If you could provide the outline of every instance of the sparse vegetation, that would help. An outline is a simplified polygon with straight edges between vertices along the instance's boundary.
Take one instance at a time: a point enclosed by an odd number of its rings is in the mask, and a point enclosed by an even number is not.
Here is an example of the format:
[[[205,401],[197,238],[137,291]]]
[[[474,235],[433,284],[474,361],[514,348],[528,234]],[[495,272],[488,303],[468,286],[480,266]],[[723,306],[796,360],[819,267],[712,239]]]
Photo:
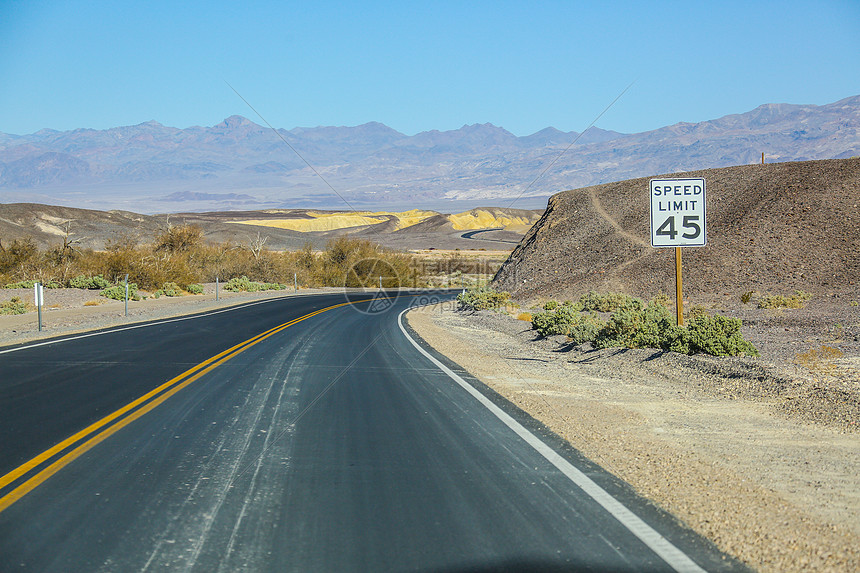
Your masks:
[[[779,295],[766,295],[761,298],[758,303],[758,308],[765,309],[791,308],[795,309],[802,308],[813,296],[811,293],[799,290],[794,294],[789,296]]]
[[[100,275],[92,276],[78,275],[70,280],[68,285],[70,288],[87,289],[104,289],[109,287],[111,284]]]
[[[282,290],[288,288],[287,285],[275,283],[264,283],[252,281],[246,276],[241,276],[243,277],[234,278],[224,285],[224,290],[235,292],[255,292],[275,290]]]
[[[187,284],[186,290],[191,294],[203,294],[204,290],[203,285],[195,283]]]
[[[167,282],[163,284],[162,289],[159,289],[153,294],[154,298],[159,298],[162,296],[171,297],[175,297],[182,296],[183,292],[181,288],[174,282]]]
[[[508,292],[495,290],[490,287],[482,286],[471,288],[463,292],[457,297],[458,305],[461,310],[479,311],[482,310],[497,310],[504,306],[513,306]]]
[[[0,306],[0,314],[5,315],[14,315],[27,313],[29,305],[23,302],[20,297],[14,297],[8,301],[4,302]]]
[[[584,311],[612,312],[625,305],[630,304],[636,299],[625,294],[612,292],[600,294],[594,291],[591,291],[580,297],[579,303]]]
[[[115,300],[124,301],[126,291],[124,283],[111,286],[104,289],[100,293],[103,297]],[[138,286],[136,283],[128,283],[128,299],[136,301],[141,300],[141,296],[137,294]]]
[[[660,295],[646,304],[639,299],[617,293],[600,294],[591,292],[581,297],[579,303],[553,304],[553,300],[544,305],[545,312],[535,313],[532,321],[533,327],[541,336],[564,335],[577,344],[591,342],[595,348],[623,347],[634,348],[658,348],[687,354],[704,353],[720,356],[746,355],[755,356],[759,354],[753,345],[744,339],[740,333],[741,323],[740,319],[708,315],[704,307],[696,306],[690,307],[688,325],[679,327],[667,307],[668,298]],[[581,312],[585,309],[613,308],[613,311],[599,311],[605,314],[611,312],[606,321],[594,311],[586,313]]]
[[[844,353],[839,349],[831,346],[823,345],[804,352],[798,353],[793,362],[812,371],[824,374],[831,374],[836,370],[836,366],[833,362],[838,359],[843,357]]]
[[[384,288],[427,285],[426,272],[412,256],[385,249],[369,241],[345,237],[333,238],[322,252],[316,252],[310,244],[297,251],[271,251],[265,248],[265,237],[258,237],[245,246],[226,243],[209,244],[204,241],[200,228],[188,225],[171,226],[148,243],[143,245],[137,236],[119,235],[107,240],[103,251],[58,246],[41,252],[32,240],[16,240],[7,245],[0,242],[0,284],[10,288],[31,288],[38,280],[47,288],[69,287],[105,290],[124,281],[125,275],[142,289],[167,295],[166,283],[174,283],[177,287],[171,290],[193,292],[191,285],[245,276],[251,281],[269,285],[298,282],[302,286],[359,287],[376,287],[381,275]]]

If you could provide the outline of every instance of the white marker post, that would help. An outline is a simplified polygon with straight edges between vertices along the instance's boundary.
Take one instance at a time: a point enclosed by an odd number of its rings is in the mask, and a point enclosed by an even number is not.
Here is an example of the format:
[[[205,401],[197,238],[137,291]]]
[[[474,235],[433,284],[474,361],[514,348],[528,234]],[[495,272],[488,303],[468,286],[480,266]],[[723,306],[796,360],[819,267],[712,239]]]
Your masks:
[[[125,295],[124,299],[125,307],[125,315],[127,318],[128,314],[128,303],[129,293],[128,274],[126,274],[125,277]]]
[[[42,332],[42,309],[44,296],[43,293],[43,285],[38,282],[34,284],[34,299],[37,309],[38,331]]]
[[[651,243],[653,247],[674,247],[676,267],[676,305],[677,325],[683,325],[682,274],[681,247],[706,246],[706,186],[704,178],[686,178],[682,179],[650,179],[650,213]]]

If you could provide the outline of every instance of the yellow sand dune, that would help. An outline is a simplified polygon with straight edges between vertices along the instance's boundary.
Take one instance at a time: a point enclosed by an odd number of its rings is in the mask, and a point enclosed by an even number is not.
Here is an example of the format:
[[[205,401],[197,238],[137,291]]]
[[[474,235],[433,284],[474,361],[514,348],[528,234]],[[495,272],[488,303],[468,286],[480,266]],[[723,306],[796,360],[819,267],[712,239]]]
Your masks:
[[[489,211],[481,209],[474,210],[448,216],[455,230],[475,230],[501,227],[510,230],[518,232],[523,232],[529,228],[535,222],[528,217],[503,215],[497,215]]]
[[[309,218],[265,219],[253,219],[237,221],[233,223],[281,228],[301,232],[319,232],[346,229],[382,223],[392,218],[396,221],[396,229],[406,229],[440,213],[432,211],[415,209],[402,212],[369,211],[350,213],[326,213],[311,211],[305,213]],[[497,228],[523,233],[530,228],[537,218],[508,215],[498,215],[483,209],[479,209],[446,216],[451,222],[454,229],[464,231]]]
[[[301,232],[317,232],[339,230],[376,224],[384,222],[393,217],[397,220],[397,229],[405,228],[418,223],[436,214],[435,212],[415,209],[404,212],[370,212],[340,213],[325,213],[309,211],[305,214],[313,218],[307,219],[274,219],[256,220],[252,219],[239,221],[234,223],[280,228]]]

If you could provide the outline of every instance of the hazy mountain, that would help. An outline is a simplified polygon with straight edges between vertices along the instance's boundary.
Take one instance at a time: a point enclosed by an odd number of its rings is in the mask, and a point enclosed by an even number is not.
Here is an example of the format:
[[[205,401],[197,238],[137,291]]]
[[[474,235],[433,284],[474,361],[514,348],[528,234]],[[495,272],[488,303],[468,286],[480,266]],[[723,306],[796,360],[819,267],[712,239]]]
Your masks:
[[[450,131],[429,131],[409,136],[376,122],[352,127],[322,127],[273,130],[238,115],[210,127],[172,128],[154,121],[103,130],[81,129],[58,131],[46,129],[28,135],[0,134],[0,202],[34,201],[94,208],[119,208],[147,212],[161,211],[166,196],[176,207],[187,210],[272,207],[370,207],[391,208],[417,206],[441,209],[450,201],[507,204],[519,197],[518,206],[538,206],[542,198],[561,190],[650,175],[759,162],[763,151],[769,162],[848,157],[860,154],[860,95],[826,105],[766,104],[748,112],[699,123],[680,123],[644,133],[624,134],[592,128],[581,135],[549,128],[521,138],[493,124],[469,125]],[[293,146],[325,181],[289,148]],[[556,159],[551,169],[540,175]]]

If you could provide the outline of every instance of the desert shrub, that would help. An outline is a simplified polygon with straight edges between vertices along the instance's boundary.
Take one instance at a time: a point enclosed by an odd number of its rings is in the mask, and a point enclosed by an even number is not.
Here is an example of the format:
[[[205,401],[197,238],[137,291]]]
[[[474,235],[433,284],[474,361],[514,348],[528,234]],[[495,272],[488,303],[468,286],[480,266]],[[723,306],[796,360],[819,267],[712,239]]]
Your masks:
[[[744,304],[748,304],[751,300],[755,293],[754,291],[747,291],[743,293],[742,293],[740,297],[741,302]]]
[[[761,297],[758,303],[758,308],[765,309],[788,308],[802,308],[813,296],[811,293],[799,290],[794,294],[789,296],[779,295],[768,295]]]
[[[812,348],[807,351],[799,353],[795,356],[794,362],[811,370],[827,374],[833,374],[837,368],[834,361],[844,356],[843,351],[834,347],[823,345],[818,348]]]
[[[196,283],[192,283],[187,285],[186,289],[189,293],[194,294],[203,294],[204,289],[202,285]]]
[[[707,310],[704,306],[700,305],[692,305],[686,310],[685,315],[685,320],[690,321],[703,316],[708,316]]]
[[[553,310],[535,314],[532,320],[532,326],[541,336],[560,335],[565,335],[574,342],[578,344],[594,340],[597,334],[607,323],[594,313],[582,314],[574,304],[564,304],[558,306]]]
[[[272,283],[265,283],[252,281],[246,276],[231,279],[223,286],[224,290],[235,292],[256,292],[274,290],[282,290],[288,288],[286,284]]]
[[[33,279],[31,280],[25,280],[14,283],[6,284],[4,288],[8,289],[27,288],[33,288],[36,283],[40,281]],[[48,280],[42,284],[43,288],[50,289],[55,289],[62,288],[62,284],[59,283],[53,280]]]
[[[33,288],[37,280],[24,280],[13,283],[9,283],[4,286],[4,288],[9,289],[29,288]]]
[[[69,280],[68,286],[71,288],[86,289],[104,289],[109,287],[110,283],[100,275],[91,276],[79,275]]]
[[[503,306],[512,305],[509,292],[503,291],[497,291],[490,287],[480,286],[466,290],[457,296],[457,300],[460,310],[469,310],[473,311],[486,310],[496,310]]]
[[[672,326],[672,316],[665,306],[656,301],[652,301],[646,306],[638,299],[628,298],[611,315],[603,328],[598,332],[593,341],[596,348],[620,347],[637,348],[662,348],[664,341],[665,335]]]
[[[10,245],[5,247],[0,242],[0,274],[6,274],[15,271],[22,271],[29,268],[32,263],[38,258],[39,253],[38,248],[34,241],[30,238],[13,240]]]
[[[624,306],[628,306],[637,302],[641,305],[641,301],[623,293],[615,293],[613,292],[600,294],[594,291],[591,291],[580,297],[579,303],[584,311],[612,312]]]
[[[167,282],[163,284],[161,289],[157,290],[154,294],[155,299],[161,296],[174,297],[182,296],[182,289],[174,282]]]
[[[125,283],[119,284],[108,287],[102,290],[100,294],[106,298],[122,301],[125,300]],[[129,300],[140,300],[140,297],[137,292],[139,286],[135,283],[128,283],[129,291]]]
[[[182,253],[200,247],[203,241],[203,232],[200,226],[184,224],[183,225],[171,226],[156,238],[154,248],[156,252],[165,251],[169,253]]]
[[[8,301],[4,302],[0,306],[0,314],[5,315],[14,315],[27,313],[28,307],[27,303],[22,302],[21,297],[14,297]]]
[[[606,321],[602,320],[600,317],[593,313],[584,314],[580,313],[577,317],[569,326],[566,334],[571,341],[577,344],[581,344],[585,342],[593,342],[599,333],[606,325]]]
[[[547,301],[543,306],[544,311],[552,311],[556,309],[559,305],[558,301],[551,300]]]
[[[673,326],[667,334],[663,347],[668,350],[687,354],[704,353],[716,356],[759,356],[758,352],[754,345],[743,338],[740,332],[742,321],[738,318],[732,318],[719,315],[710,316],[704,315],[694,319],[685,327]]]
[[[532,322],[532,328],[537,331],[540,336],[545,337],[553,335],[566,335],[569,327],[579,313],[566,306],[560,306],[556,305],[544,312],[540,312],[533,315]]]

